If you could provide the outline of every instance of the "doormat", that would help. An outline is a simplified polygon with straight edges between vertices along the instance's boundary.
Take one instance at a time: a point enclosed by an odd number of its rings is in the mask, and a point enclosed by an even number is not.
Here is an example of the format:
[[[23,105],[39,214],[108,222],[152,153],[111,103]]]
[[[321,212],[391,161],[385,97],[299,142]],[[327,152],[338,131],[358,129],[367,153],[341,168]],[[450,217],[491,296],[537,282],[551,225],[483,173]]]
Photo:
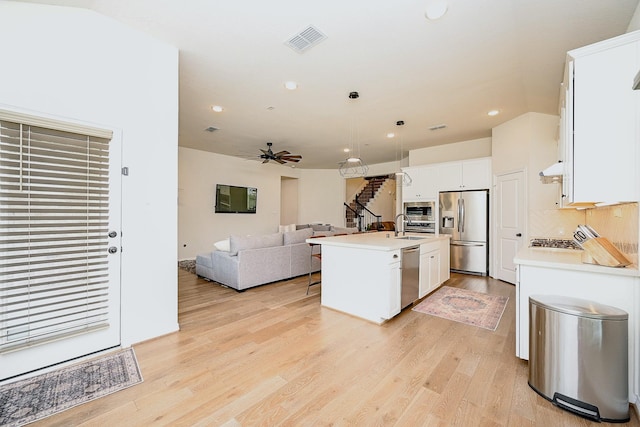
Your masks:
[[[102,357],[66,367],[30,378],[0,386],[0,426],[20,426],[49,416],[79,405],[130,387],[143,381],[133,349],[129,348],[118,352],[109,354]]]
[[[454,321],[495,331],[506,307],[508,297],[486,294],[459,288],[455,288],[447,286],[443,286],[412,309],[414,311],[435,316]]]

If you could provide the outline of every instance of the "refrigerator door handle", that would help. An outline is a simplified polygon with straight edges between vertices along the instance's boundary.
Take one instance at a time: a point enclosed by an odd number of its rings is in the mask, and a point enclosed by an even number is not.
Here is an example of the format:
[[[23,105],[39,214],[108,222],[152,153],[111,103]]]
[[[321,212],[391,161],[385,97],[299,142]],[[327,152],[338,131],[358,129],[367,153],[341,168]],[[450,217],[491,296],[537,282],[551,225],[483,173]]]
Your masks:
[[[486,245],[483,243],[469,243],[451,242],[450,245],[453,246],[474,246],[479,246],[481,247]]]
[[[459,201],[460,207],[459,220],[460,232],[464,232],[465,218],[465,206],[464,199],[460,197]]]
[[[457,221],[458,219],[457,227],[457,231],[460,232],[461,232],[461,199],[458,199],[457,202]]]

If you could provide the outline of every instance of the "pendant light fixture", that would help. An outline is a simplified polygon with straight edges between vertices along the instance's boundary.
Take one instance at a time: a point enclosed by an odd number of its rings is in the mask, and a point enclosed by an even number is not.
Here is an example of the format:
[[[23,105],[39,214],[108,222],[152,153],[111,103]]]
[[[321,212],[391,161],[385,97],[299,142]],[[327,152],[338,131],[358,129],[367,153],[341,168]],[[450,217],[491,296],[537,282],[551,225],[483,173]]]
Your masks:
[[[400,130],[401,126],[404,126],[404,120],[400,120],[395,123],[398,127],[399,142],[396,142],[396,159],[398,162],[398,172],[395,173],[397,182],[400,179],[403,186],[408,186],[412,184],[412,179],[409,174],[401,169],[401,161],[403,152],[402,149],[402,133]],[[399,146],[399,157],[398,154],[398,144]]]
[[[358,130],[355,115],[352,118],[350,138],[349,157],[344,161],[339,163],[339,172],[342,177],[347,178],[365,177],[368,171],[368,167],[364,161],[360,158],[360,147]],[[348,94],[349,99],[354,100],[360,97],[359,96],[358,92],[353,91]],[[357,157],[354,151],[354,140],[356,141],[358,149]]]

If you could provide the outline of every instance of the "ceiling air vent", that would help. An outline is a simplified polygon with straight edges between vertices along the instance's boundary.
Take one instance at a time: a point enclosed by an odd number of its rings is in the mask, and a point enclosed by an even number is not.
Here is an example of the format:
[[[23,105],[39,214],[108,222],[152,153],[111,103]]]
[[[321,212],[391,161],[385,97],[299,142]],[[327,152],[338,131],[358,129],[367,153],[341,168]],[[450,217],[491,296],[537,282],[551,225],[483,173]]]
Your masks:
[[[214,132],[218,130],[219,130],[219,128],[212,126],[210,126],[206,128],[205,131],[210,132]]]
[[[446,128],[448,126],[445,124],[438,124],[440,125],[435,125],[430,127],[429,130],[434,131]]]
[[[284,43],[290,47],[290,48],[299,53],[303,53],[310,48],[318,44],[322,41],[328,37],[312,25],[305,29],[291,37],[291,38]]]

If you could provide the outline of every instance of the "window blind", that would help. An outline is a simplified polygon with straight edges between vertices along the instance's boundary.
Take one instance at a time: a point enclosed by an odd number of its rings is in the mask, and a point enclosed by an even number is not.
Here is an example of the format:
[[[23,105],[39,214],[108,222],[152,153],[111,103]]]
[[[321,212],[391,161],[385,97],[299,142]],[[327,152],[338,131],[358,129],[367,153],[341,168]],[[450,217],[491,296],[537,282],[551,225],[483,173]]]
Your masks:
[[[108,292],[109,160],[110,133],[98,132],[72,125],[25,116],[15,117],[0,113],[0,272],[0,352],[11,351],[108,326],[109,296]]]

